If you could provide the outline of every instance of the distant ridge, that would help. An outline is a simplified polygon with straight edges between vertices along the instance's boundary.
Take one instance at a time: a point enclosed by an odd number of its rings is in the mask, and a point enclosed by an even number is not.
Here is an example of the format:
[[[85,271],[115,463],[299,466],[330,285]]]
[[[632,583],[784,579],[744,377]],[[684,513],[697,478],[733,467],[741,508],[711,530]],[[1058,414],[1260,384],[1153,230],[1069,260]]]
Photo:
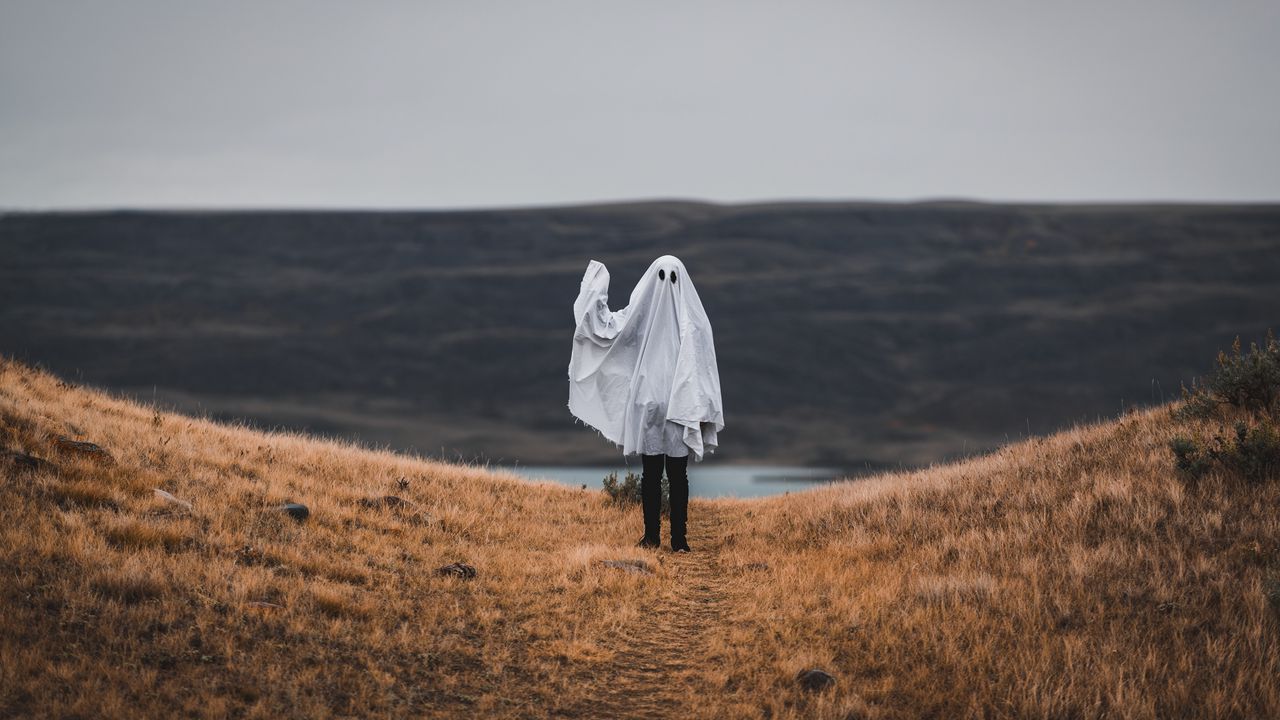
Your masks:
[[[182,210],[7,214],[0,221],[0,350],[82,380],[191,410],[457,457],[539,464],[593,464],[617,460],[616,450],[574,425],[564,408],[572,302],[587,259],[603,260],[612,272],[611,303],[623,305],[635,279],[657,254],[677,254],[689,266],[715,327],[728,424],[718,461],[870,468],[919,466],[1170,397],[1237,335],[1256,337],[1280,323],[1280,205],[1010,205],[941,198],[918,202],[801,201],[731,205],[662,199],[568,207],[443,211]]]

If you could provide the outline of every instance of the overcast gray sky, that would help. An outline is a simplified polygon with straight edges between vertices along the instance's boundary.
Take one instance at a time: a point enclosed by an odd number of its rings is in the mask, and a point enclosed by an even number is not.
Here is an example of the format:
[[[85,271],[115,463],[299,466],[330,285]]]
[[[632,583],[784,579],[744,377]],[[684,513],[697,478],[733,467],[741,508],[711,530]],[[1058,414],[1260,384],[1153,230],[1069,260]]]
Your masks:
[[[270,2],[93,2],[0,0],[0,206],[12,208],[138,206],[237,206],[449,207],[541,204],[677,196],[724,201],[784,198],[1087,200],[1278,200],[1280,189],[1280,2],[1183,1],[937,2],[553,2]]]

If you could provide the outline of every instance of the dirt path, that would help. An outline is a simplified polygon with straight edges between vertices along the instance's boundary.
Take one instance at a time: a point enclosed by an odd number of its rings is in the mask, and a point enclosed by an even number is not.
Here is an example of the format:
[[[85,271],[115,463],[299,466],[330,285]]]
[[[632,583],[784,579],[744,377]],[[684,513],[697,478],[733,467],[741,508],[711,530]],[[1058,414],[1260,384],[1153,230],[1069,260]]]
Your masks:
[[[665,570],[675,581],[655,612],[646,614],[611,639],[617,654],[598,679],[605,689],[588,714],[595,717],[626,718],[663,718],[687,716],[680,704],[697,688],[691,686],[699,670],[696,666],[708,656],[705,646],[709,638],[724,631],[726,599],[720,555],[724,534],[724,511],[703,505],[691,514],[689,541],[694,551],[689,554],[672,553],[665,547],[655,555]]]

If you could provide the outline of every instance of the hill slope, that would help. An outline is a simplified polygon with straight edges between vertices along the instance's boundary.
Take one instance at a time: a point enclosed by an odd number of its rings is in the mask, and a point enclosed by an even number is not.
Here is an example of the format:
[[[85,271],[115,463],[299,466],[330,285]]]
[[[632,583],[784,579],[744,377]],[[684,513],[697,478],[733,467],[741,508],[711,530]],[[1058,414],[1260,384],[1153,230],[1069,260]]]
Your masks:
[[[668,252],[684,258],[715,327],[728,427],[717,459],[857,468],[920,466],[1169,396],[1235,335],[1257,336],[1280,320],[1280,208],[1273,206],[1091,206],[831,203],[728,206],[676,202],[472,212],[81,213],[0,215],[0,350],[68,377],[185,409],[454,457],[561,464],[615,461],[614,449],[573,423],[565,408],[572,302],[588,258],[603,260],[612,270],[615,308],[653,258]]]
[[[521,483],[510,477],[287,434],[266,434],[153,411],[5,360],[0,377],[0,526],[0,715],[191,716],[463,715],[468,716],[691,717],[1275,717],[1280,714],[1280,630],[1265,584],[1280,568],[1280,484],[1245,486],[1212,476],[1189,488],[1174,474],[1165,445],[1175,429],[1165,407],[1024,442],[971,461],[763,500],[693,501],[691,557],[635,549],[640,513],[611,507],[600,493]],[[836,676],[836,688],[815,695],[797,687],[796,672],[816,665]],[[478,569],[475,579],[438,576],[435,569],[462,560]],[[309,505],[310,518],[299,523],[273,508],[290,499]],[[410,501],[407,507],[367,508],[361,501],[391,493]],[[99,443],[112,457],[58,441],[60,435]],[[159,487],[192,504],[191,510],[155,498]],[[10,454],[15,451],[46,459],[52,467]],[[653,574],[625,569],[640,560]]]

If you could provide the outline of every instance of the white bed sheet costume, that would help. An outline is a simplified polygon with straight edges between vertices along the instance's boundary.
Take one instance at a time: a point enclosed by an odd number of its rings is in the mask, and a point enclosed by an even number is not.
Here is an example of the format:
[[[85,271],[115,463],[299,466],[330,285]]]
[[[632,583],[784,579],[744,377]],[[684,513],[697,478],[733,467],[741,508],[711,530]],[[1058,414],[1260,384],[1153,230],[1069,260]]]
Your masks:
[[[592,259],[587,267],[574,308],[576,327],[569,370],[570,388],[568,406],[573,415],[630,454],[658,454],[700,460],[718,446],[718,433],[724,429],[723,407],[711,325],[689,275],[679,259],[666,254],[653,262],[631,293],[629,305],[615,312],[608,309],[609,272],[603,264]]]

